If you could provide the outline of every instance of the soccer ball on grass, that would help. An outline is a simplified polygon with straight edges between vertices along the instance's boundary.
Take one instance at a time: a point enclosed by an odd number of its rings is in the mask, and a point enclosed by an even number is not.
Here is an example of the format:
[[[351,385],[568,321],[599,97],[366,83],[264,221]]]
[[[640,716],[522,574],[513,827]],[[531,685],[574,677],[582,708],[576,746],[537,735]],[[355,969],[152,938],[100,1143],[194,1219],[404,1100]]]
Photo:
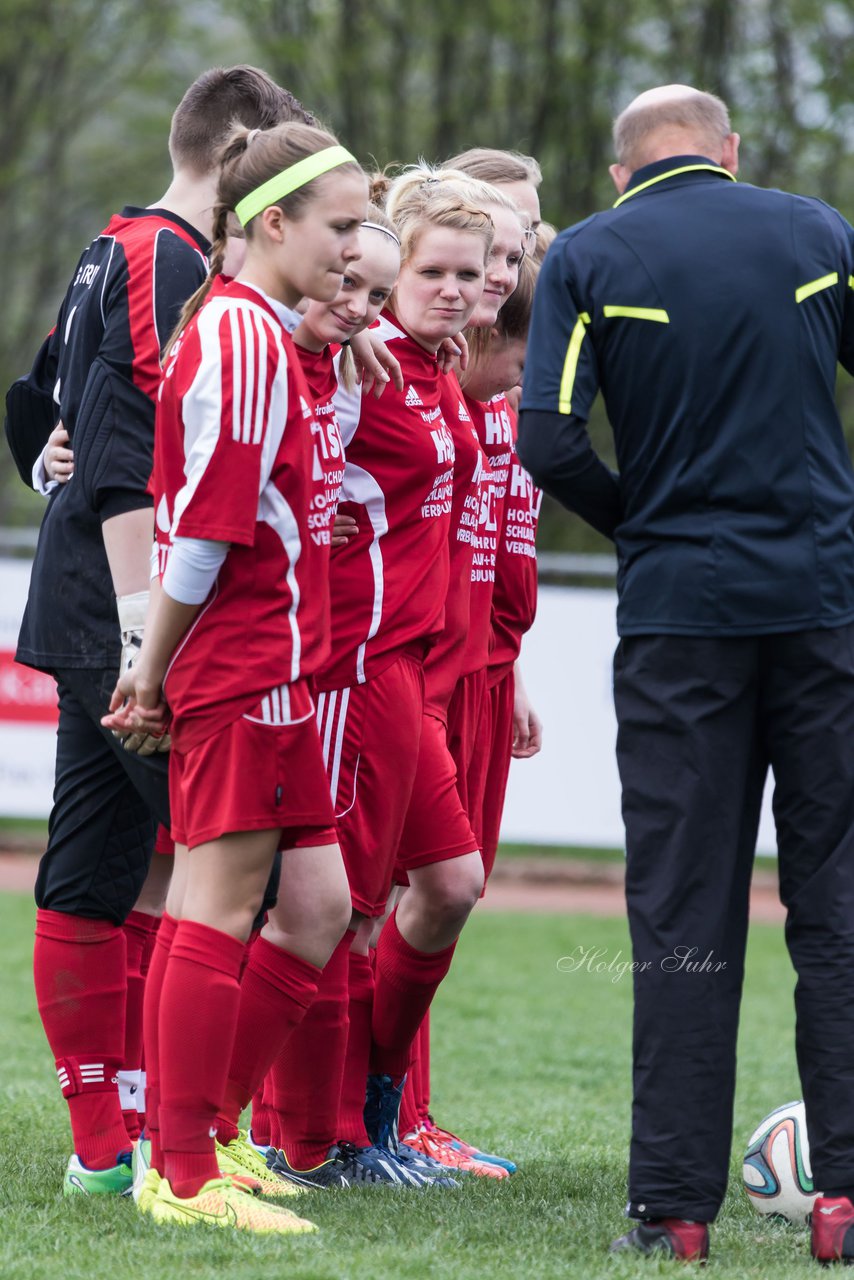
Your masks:
[[[806,1224],[819,1193],[814,1187],[812,1175],[804,1105],[801,1100],[783,1105],[766,1116],[750,1137],[743,1165],[743,1182],[745,1190],[754,1207],[760,1214],[779,1217],[797,1225]]]

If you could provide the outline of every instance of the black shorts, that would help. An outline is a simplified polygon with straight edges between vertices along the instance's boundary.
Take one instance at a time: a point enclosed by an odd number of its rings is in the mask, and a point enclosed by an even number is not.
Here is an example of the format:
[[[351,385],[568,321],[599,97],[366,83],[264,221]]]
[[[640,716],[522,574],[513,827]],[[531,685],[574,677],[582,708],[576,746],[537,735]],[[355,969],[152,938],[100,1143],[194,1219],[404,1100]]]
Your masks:
[[[120,741],[100,725],[100,717],[106,713],[117,676],[116,669],[64,669],[53,673],[57,683],[59,714],[53,807],[50,817],[48,846],[40,864],[35,893],[38,907],[91,918],[108,919],[120,925],[133,908],[146,877],[151,858],[158,821],[169,824],[168,781],[168,753],[143,756],[123,750]]]

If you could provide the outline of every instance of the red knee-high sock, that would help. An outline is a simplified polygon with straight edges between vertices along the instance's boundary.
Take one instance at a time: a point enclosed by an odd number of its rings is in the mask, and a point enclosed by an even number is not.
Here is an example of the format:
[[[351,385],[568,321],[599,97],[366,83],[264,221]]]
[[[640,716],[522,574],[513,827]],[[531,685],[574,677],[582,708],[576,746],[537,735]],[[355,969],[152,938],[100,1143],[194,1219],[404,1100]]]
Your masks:
[[[349,1001],[348,1010],[349,1024],[339,1118],[339,1137],[360,1147],[369,1145],[363,1117],[367,1079],[371,1052],[371,1026],[374,992],[374,976],[371,958],[351,951],[349,961]]]
[[[143,1018],[145,988],[156,941],[161,921],[159,917],[151,917],[154,923],[154,927],[146,936],[140,963],[140,973],[143,983],[143,1008],[140,1012],[140,1033],[141,1037],[140,1052],[140,1064],[139,1081],[136,1094],[136,1105],[140,1134],[146,1129],[146,1092],[147,1078],[145,1056],[144,1029],[144,1016]]]
[[[39,1013],[54,1057],[61,1089],[69,1108],[75,1153],[86,1166],[100,1170],[116,1164],[117,1154],[131,1147],[122,1117],[116,1078],[123,1059],[125,1031],[126,973],[126,944],[122,929],[109,922],[41,909],[37,910],[34,953],[34,979]]]
[[[387,1074],[398,1082],[407,1071],[411,1046],[421,1021],[430,1005],[436,990],[450,967],[457,942],[435,953],[417,951],[403,937],[397,928],[395,911],[383,927],[377,946],[376,973],[372,1029],[373,1045],[370,1071],[376,1074]]]
[[[287,1075],[283,1075],[288,1063],[287,1053],[280,1053],[268,1072],[264,1084],[264,1106],[269,1118],[270,1128],[270,1145],[280,1151],[282,1147],[282,1122],[279,1118],[279,1103],[287,1093]]]
[[[322,972],[316,999],[299,1028],[290,1038],[274,1064],[271,1079],[277,1128],[277,1142],[294,1168],[309,1169],[324,1161],[329,1147],[338,1139],[338,1115],[348,1028],[347,1012],[349,956],[354,933],[348,929]]]
[[[151,1164],[162,1174],[164,1170],[163,1155],[160,1139],[159,1103],[160,1089],[159,1017],[163,983],[167,964],[178,921],[164,912],[156,938],[147,976],[144,999],[143,1016],[144,1047],[146,1066],[146,1135],[151,1141]]]
[[[303,1020],[317,993],[323,970],[259,936],[252,947],[241,983],[240,1008],[230,1068],[222,1106],[218,1118],[218,1134],[220,1142],[227,1143],[237,1136],[240,1115],[291,1035]]]
[[[127,985],[124,1058],[122,1067],[118,1074],[118,1087],[123,1116],[129,1138],[134,1141],[139,1137],[140,1127],[137,1102],[142,1065],[142,1048],[143,1038],[142,1017],[145,982],[143,963],[147,945],[157,931],[159,919],[149,914],[132,911],[123,925],[126,943],[127,963]]]
[[[240,1003],[240,975],[245,953],[245,943],[223,932],[194,921],[182,920],[177,925],[162,986],[159,1025],[160,1093],[160,1130],[166,1176],[175,1193],[183,1198],[196,1194],[208,1179],[220,1177],[215,1153],[216,1117],[222,1105]]]
[[[426,1124],[430,1119],[430,1036],[431,1030],[429,1009],[423,1020],[417,1037],[418,1059],[417,1070],[414,1083],[414,1098],[418,1124]]]
[[[254,1093],[251,1104],[251,1137],[254,1144],[262,1146],[270,1146],[272,1142],[272,1131],[271,1104],[268,1100],[269,1081],[270,1071]]]
[[[418,1104],[420,1074],[420,1047],[424,1023],[423,1021],[412,1043],[406,1081],[401,1103],[399,1119],[399,1133],[405,1136],[417,1129],[420,1123]],[[429,1012],[424,1018],[429,1017]]]

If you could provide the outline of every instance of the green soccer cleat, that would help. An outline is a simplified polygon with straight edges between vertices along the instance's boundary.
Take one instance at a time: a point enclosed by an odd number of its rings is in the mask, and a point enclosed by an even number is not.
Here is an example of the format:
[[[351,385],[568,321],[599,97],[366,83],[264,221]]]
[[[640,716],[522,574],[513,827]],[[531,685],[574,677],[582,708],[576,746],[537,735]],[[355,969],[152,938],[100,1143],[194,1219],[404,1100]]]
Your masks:
[[[93,1170],[86,1167],[75,1153],[69,1159],[63,1182],[63,1196],[84,1195],[112,1195],[127,1196],[131,1194],[133,1186],[133,1177],[131,1165],[131,1152],[119,1153],[117,1164],[104,1170]]]

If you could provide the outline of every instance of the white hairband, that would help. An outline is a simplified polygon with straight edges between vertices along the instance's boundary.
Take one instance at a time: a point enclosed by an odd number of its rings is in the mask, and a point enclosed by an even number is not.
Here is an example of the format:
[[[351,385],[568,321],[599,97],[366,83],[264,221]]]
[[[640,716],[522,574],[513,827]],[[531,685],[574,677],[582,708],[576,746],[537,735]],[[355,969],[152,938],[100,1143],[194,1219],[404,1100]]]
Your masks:
[[[401,248],[401,242],[397,234],[388,228],[382,225],[372,221],[366,220],[361,223],[361,226],[370,229],[374,229],[383,233],[394,241]]]

